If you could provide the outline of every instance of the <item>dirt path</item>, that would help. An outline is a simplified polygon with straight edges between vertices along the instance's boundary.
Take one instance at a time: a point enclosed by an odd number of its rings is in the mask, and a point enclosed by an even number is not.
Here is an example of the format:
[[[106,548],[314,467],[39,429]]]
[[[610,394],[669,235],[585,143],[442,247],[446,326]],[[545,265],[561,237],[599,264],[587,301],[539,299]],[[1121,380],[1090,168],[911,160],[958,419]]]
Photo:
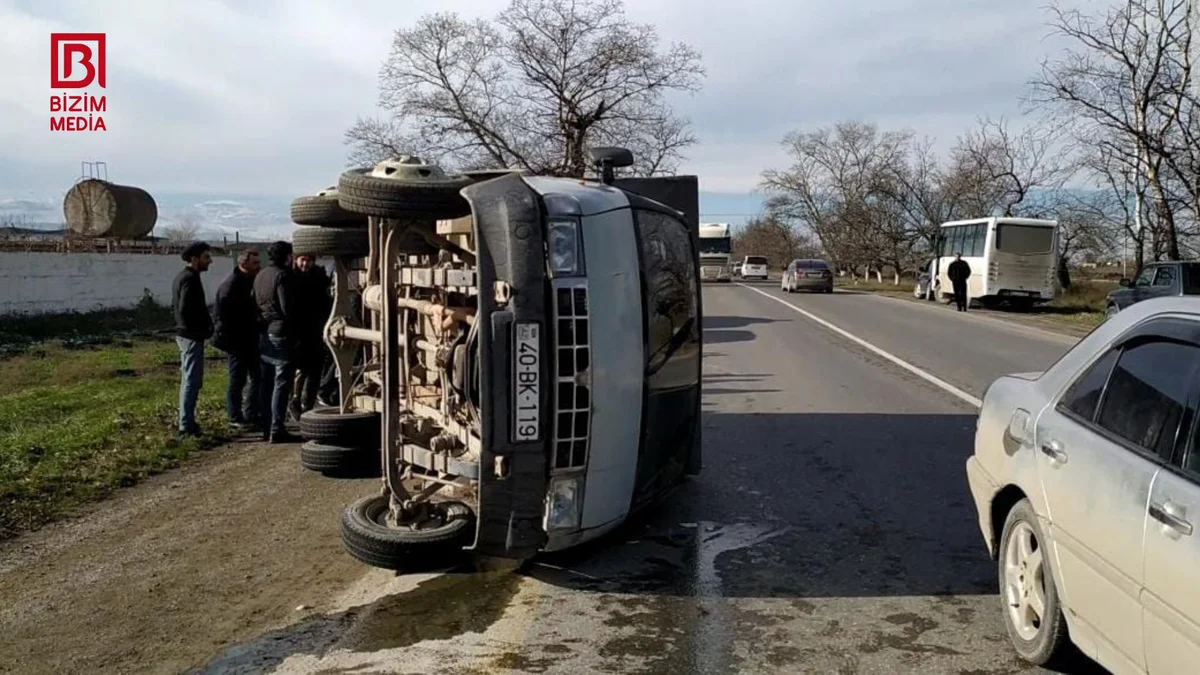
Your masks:
[[[204,664],[230,643],[260,635],[266,630],[333,609],[335,597],[369,571],[341,551],[338,527],[341,506],[378,488],[378,480],[332,481],[300,467],[296,447],[238,443],[122,493],[76,518],[0,545],[0,673],[173,673]]]

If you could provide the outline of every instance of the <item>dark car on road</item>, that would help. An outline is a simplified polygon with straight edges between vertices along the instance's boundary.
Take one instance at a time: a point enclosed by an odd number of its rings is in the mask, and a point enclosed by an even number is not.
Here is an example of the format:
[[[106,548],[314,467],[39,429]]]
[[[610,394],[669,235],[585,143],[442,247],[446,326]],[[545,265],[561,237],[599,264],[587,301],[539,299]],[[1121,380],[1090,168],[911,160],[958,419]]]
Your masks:
[[[1120,283],[1121,287],[1110,292],[1107,297],[1106,314],[1112,316],[1134,304],[1152,298],[1188,295],[1200,295],[1200,262],[1189,262],[1172,261],[1150,263],[1144,266],[1134,280],[1122,279]]]
[[[781,290],[788,292],[794,292],[798,290],[805,290],[829,293],[833,293],[833,273],[827,262],[817,259],[798,259],[791,262],[784,272],[781,284]]]

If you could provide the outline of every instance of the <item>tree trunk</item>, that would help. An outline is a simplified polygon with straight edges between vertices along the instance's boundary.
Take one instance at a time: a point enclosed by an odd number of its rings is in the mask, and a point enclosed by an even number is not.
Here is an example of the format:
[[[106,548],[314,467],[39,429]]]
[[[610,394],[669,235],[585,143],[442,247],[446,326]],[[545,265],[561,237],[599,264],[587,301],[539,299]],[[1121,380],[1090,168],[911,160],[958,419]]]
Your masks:
[[[901,273],[897,267],[894,273],[894,285],[899,286],[901,282]]]

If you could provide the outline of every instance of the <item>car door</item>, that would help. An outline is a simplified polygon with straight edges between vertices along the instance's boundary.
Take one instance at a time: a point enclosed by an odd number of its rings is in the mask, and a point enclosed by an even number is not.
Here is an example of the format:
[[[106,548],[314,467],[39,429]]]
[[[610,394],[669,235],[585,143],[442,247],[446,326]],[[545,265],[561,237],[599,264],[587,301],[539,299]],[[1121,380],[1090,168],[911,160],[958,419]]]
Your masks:
[[[1040,451],[1039,469],[1064,604],[1075,620],[1084,622],[1099,639],[1095,655],[1103,662],[1125,666],[1121,670],[1143,671],[1145,663],[1140,601],[1143,583],[1143,542],[1147,506],[1154,481],[1175,443],[1196,364],[1200,364],[1200,350],[1170,338],[1169,326],[1156,319],[1136,328],[1091,364],[1056,403],[1039,416],[1036,440]]]
[[[1145,582],[1142,601],[1147,670],[1152,675],[1196,672],[1200,665],[1200,586],[1195,579],[1200,566],[1200,435],[1195,427],[1196,396],[1194,391],[1189,412],[1193,422],[1190,436],[1179,444],[1180,450],[1155,481],[1147,508],[1148,517],[1145,541]]]
[[[1159,266],[1157,265],[1151,265],[1143,268],[1139,273],[1131,285],[1127,290],[1126,302],[1121,308],[1123,309],[1128,306],[1146,299],[1149,288],[1153,285]]]
[[[1153,281],[1150,286],[1144,288],[1141,300],[1145,300],[1153,298],[1180,295],[1180,286],[1182,281],[1179,277],[1179,269],[1173,265],[1163,265],[1158,267]]]

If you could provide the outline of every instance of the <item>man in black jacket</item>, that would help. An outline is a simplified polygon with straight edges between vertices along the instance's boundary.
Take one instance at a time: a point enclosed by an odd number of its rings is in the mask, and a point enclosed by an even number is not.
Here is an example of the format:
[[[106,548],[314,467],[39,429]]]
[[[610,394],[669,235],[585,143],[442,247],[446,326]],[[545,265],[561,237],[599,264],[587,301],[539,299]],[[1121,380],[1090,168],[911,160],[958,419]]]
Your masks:
[[[301,413],[312,409],[315,405],[326,359],[331,356],[324,342],[323,331],[332,309],[331,280],[324,268],[316,264],[314,255],[302,251],[295,254],[294,284],[296,292],[298,312],[296,318],[297,331],[296,362],[299,374],[291,407],[292,415],[298,418]]]
[[[968,281],[972,272],[967,262],[962,260],[961,253],[956,253],[956,259],[948,267],[947,274],[951,282],[957,306],[957,311],[966,312],[969,304],[968,289]]]
[[[296,315],[298,311],[291,270],[292,260],[292,244],[278,240],[267,249],[271,264],[256,275],[253,286],[264,335],[260,343],[261,374],[260,391],[260,405],[264,426],[264,438],[272,443],[298,442],[299,438],[287,432],[285,425],[288,405],[295,375],[294,346],[297,334]]]
[[[239,429],[261,423],[258,404],[260,375],[258,309],[253,290],[253,281],[260,269],[258,251],[249,249],[242,252],[233,271],[222,283],[216,292],[215,307],[215,326],[213,345],[228,355],[227,415],[231,426]]]
[[[186,265],[173,282],[172,307],[176,325],[176,339],[181,355],[181,379],[179,401],[178,430],[181,436],[199,436],[200,430],[195,418],[195,410],[199,394],[203,385],[204,365],[204,343],[214,332],[200,275],[209,269],[212,260],[209,245],[203,242],[196,242],[186,247],[181,256]]]

